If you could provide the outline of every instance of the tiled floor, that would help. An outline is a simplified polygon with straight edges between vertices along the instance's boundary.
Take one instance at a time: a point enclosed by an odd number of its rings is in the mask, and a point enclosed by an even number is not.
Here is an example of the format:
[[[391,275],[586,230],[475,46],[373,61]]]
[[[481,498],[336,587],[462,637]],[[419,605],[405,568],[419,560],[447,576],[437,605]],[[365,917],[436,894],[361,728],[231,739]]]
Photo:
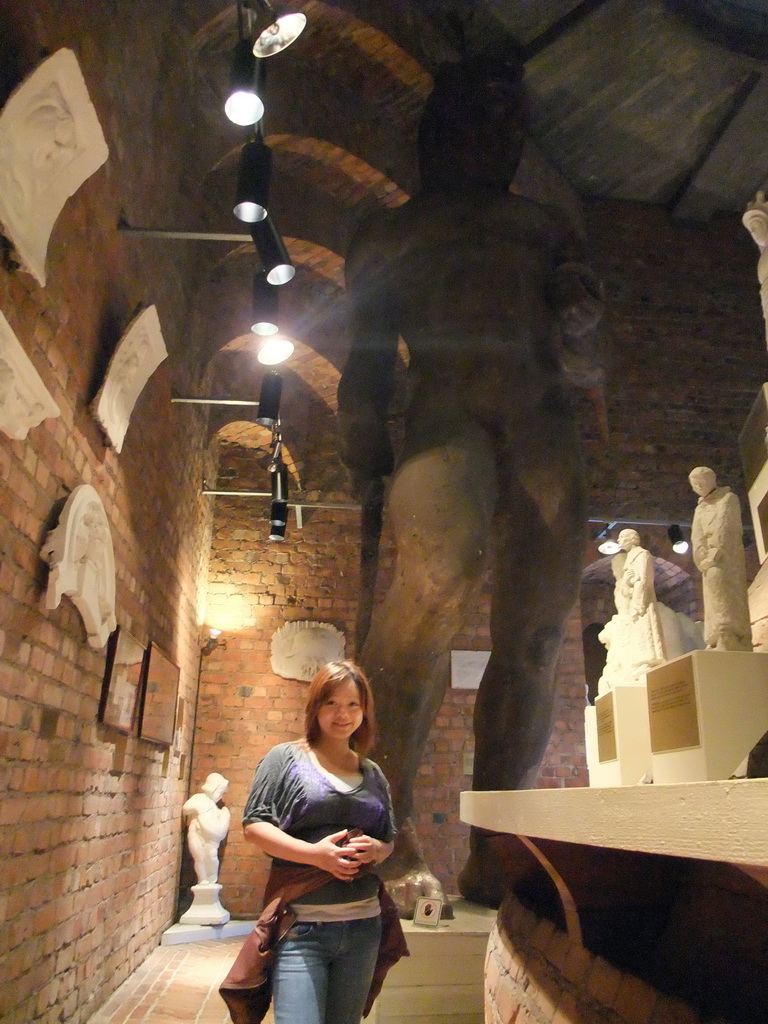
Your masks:
[[[230,1020],[226,1007],[218,993],[218,986],[226,975],[244,940],[240,937],[225,940],[197,942],[180,945],[159,947],[113,995],[105,1005],[90,1019],[89,1024],[214,1024],[229,1024]],[[273,1024],[271,1012],[263,1024]]]

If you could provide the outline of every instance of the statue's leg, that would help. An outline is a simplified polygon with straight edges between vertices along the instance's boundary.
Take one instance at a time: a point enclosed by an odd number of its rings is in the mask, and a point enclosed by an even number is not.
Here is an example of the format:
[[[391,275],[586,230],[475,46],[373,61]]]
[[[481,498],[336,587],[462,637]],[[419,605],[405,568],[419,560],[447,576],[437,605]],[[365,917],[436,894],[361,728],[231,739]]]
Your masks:
[[[390,891],[403,914],[410,914],[419,895],[441,895],[440,886],[427,869],[412,822],[413,784],[432,723],[442,703],[449,674],[450,647],[469,600],[474,596],[487,564],[487,540],[496,497],[494,461],[491,444],[485,432],[473,422],[461,422],[454,416],[450,425],[450,437],[440,437],[435,425],[423,422],[414,426],[414,436],[433,445],[407,454],[394,476],[388,508],[396,545],[396,559],[392,583],[381,606],[377,608],[360,658],[374,689],[379,736],[374,755],[390,782],[399,830],[395,851],[384,867]]]
[[[520,425],[516,443],[503,446],[511,457],[500,466],[499,505],[494,534],[495,567],[491,619],[492,653],[478,692],[474,715],[475,747],[473,790],[500,790],[532,787],[550,736],[554,710],[557,666],[564,627],[579,593],[586,517],[578,439],[569,417],[555,408],[533,413]],[[498,905],[504,890],[498,862],[480,832],[472,829],[470,857],[459,879],[459,889],[466,898],[489,905]]]

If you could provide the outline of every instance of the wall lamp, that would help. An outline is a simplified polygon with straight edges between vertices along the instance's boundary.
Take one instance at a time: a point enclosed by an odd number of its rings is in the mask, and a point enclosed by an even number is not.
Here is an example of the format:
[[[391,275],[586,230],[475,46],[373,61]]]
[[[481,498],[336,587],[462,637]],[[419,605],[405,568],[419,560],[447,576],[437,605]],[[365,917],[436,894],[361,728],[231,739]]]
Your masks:
[[[598,550],[601,554],[608,555],[616,555],[621,549],[617,541],[610,536],[610,532],[617,524],[614,522],[607,525],[596,535],[595,540],[600,542],[598,545]]]
[[[263,377],[259,399],[258,414],[256,422],[262,426],[273,427],[277,424],[279,416],[279,409],[282,387],[282,376],[275,371],[269,370]]]
[[[680,526],[676,524],[671,524],[668,529],[668,536],[674,552],[680,554],[685,554],[689,549],[689,543],[684,537]]]
[[[288,13],[277,17],[276,11],[269,0],[252,0],[252,6],[257,12],[256,30],[258,34],[253,46],[253,53],[256,57],[263,58],[268,57],[280,52],[296,40],[303,30],[306,24],[306,16],[302,13]]]
[[[267,215],[265,218],[252,224],[250,229],[252,238],[263,267],[267,281],[273,285],[281,285],[291,281],[295,274],[295,270],[284,243],[271,217]]]
[[[231,122],[243,127],[255,124],[263,116],[264,106],[256,91],[255,80],[255,58],[252,52],[250,41],[242,38],[242,34],[235,48],[230,75],[230,88],[224,107],[226,115]]]
[[[267,217],[267,210],[272,162],[272,152],[261,137],[257,136],[254,140],[248,142],[242,147],[236,191],[236,201],[233,212],[238,219],[246,223],[256,223]]]
[[[278,334],[277,318],[278,314],[278,297],[277,286],[272,285],[267,281],[265,272],[254,274],[252,294],[253,298],[253,311],[254,321],[251,327],[252,332],[262,337]]]
[[[225,649],[227,645],[226,639],[220,639],[222,631],[215,628],[210,628],[208,638],[201,646],[201,652],[202,656],[209,656],[215,649],[220,648]]]

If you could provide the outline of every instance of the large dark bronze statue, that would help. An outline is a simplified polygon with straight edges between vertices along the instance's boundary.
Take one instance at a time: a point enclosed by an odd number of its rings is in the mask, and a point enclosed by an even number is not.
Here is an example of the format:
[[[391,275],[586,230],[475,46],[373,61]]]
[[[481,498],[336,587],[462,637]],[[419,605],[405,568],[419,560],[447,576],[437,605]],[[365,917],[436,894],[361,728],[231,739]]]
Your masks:
[[[401,832],[389,870],[391,890],[405,914],[421,894],[440,895],[439,885],[425,865],[411,819],[413,782],[430,728],[443,699],[452,640],[491,562],[494,584],[491,620],[492,653],[476,699],[474,789],[522,789],[533,782],[551,730],[555,672],[564,624],[578,593],[586,517],[580,451],[572,400],[573,385],[592,387],[598,379],[596,329],[602,314],[601,288],[584,259],[581,241],[562,212],[509,192],[523,147],[520,69],[498,62],[484,66],[465,63],[444,67],[425,109],[418,135],[422,191],[400,208],[377,212],[359,227],[345,263],[352,310],[353,346],[338,389],[342,452],[369,521],[375,522],[383,477],[394,472],[387,501],[398,552],[391,587],[374,614],[360,657],[374,685],[381,738],[375,754],[391,783]],[[493,905],[501,897],[490,854],[475,834],[460,885],[464,897]],[[407,344],[409,395],[402,448],[395,462],[386,419],[392,393],[399,336]]]

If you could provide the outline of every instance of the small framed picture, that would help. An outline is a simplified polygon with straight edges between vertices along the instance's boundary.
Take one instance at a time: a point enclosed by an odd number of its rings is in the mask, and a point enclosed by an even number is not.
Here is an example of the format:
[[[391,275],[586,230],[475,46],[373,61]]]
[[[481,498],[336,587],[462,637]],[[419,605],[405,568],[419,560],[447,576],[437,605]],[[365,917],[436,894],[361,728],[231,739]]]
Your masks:
[[[98,715],[98,721],[127,735],[135,731],[143,666],[145,647],[121,626],[117,626],[108,639],[106,666]]]
[[[438,927],[443,903],[442,899],[426,897],[417,898],[413,920],[415,925],[419,925],[431,927]]]
[[[180,670],[160,648],[152,640],[145,654],[141,712],[140,716],[139,737],[164,746],[170,746],[174,737],[175,722]]]

